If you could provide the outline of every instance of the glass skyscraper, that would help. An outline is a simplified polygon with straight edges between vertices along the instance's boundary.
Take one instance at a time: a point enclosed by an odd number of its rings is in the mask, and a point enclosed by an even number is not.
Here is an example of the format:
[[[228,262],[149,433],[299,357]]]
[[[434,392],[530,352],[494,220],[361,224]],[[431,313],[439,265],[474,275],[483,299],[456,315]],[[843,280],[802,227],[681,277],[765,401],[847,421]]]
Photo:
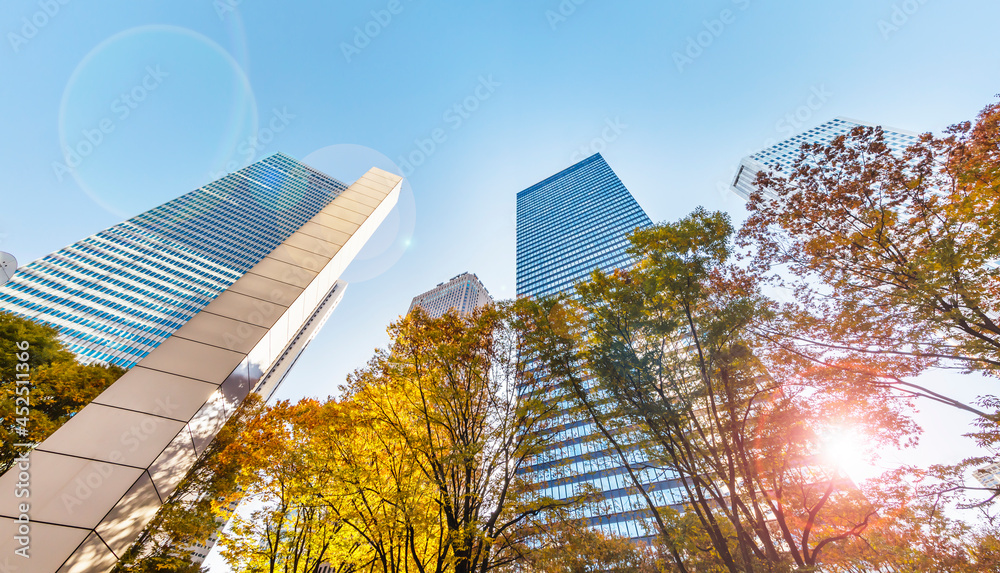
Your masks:
[[[746,200],[756,187],[754,183],[758,172],[776,169],[779,164],[787,170],[799,156],[801,145],[809,143],[829,144],[838,136],[847,134],[854,128],[860,126],[876,127],[875,124],[842,117],[837,118],[743,158],[731,185],[731,190]],[[908,131],[882,127],[886,143],[892,151],[899,153],[918,141],[919,135]]]
[[[575,283],[586,278],[596,268],[607,270],[627,267],[630,261],[626,252],[629,234],[637,228],[651,225],[651,221],[600,154],[595,154],[517,194],[516,290],[518,296],[542,296],[571,291]]]
[[[349,186],[279,153],[20,268],[0,291],[0,308],[60,328],[61,336],[82,361],[113,362],[129,370],[0,477],[0,553],[11,556],[18,546],[17,532],[30,529],[31,571],[109,572],[252,391],[268,398],[339,302],[347,285],[339,278],[399,199],[402,178],[374,167]],[[21,500],[17,484],[30,482],[30,500]]]
[[[342,192],[346,185],[287,156],[279,153],[84,239],[22,267],[7,284],[0,286],[0,309],[59,327],[62,340],[84,362],[104,362],[131,368]]]
[[[595,154],[517,194],[516,254],[517,272],[517,295],[537,297],[561,293],[571,293],[576,283],[586,279],[595,268],[607,271],[631,266],[632,262],[627,252],[629,234],[638,228],[651,226],[651,221],[600,154]],[[589,419],[576,417],[567,409],[555,427],[550,448],[527,469],[542,486],[542,495],[563,499],[574,496],[582,484],[590,484],[602,493],[603,501],[583,509],[583,515],[592,526],[614,535],[633,538],[647,538],[653,534],[645,525],[647,511],[644,500],[635,490],[623,465]],[[651,496],[658,504],[676,506],[682,503],[674,476],[667,471],[644,467],[641,453],[634,451],[629,454]],[[547,399],[562,400],[566,396],[554,395]]]

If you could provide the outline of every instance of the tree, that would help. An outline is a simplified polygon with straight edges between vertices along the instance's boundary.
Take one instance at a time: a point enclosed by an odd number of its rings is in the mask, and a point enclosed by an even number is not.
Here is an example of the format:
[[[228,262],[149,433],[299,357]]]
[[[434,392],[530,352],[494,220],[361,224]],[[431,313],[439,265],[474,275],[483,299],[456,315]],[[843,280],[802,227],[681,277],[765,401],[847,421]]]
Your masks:
[[[445,515],[438,501],[440,493],[419,467],[418,453],[398,435],[386,429],[379,421],[381,411],[391,402],[393,410],[402,405],[400,394],[382,394],[378,405],[352,401],[341,404],[342,413],[350,429],[327,435],[324,442],[336,469],[336,477],[330,481],[324,497],[335,506],[336,515],[348,532],[363,544],[353,562],[358,569],[397,573],[414,568],[421,571],[442,571],[448,569],[452,557],[446,537]]]
[[[200,565],[191,562],[192,547],[219,532],[229,518],[231,505],[240,500],[251,476],[255,476],[261,464],[270,463],[270,456],[250,456],[248,452],[257,451],[258,442],[252,443],[247,442],[260,437],[260,429],[268,427],[263,401],[257,394],[251,394],[239,407],[133,544],[118,562],[115,571],[119,573],[151,573],[161,571],[196,572],[201,570]]]
[[[577,285],[578,303],[568,298],[537,301],[527,314],[533,321],[531,349],[546,365],[547,374],[579,401],[617,453],[641,492],[676,570],[687,571],[691,547],[649,495],[625,451],[640,446],[652,464],[673,470],[680,478],[688,506],[718,563],[730,572],[816,567],[826,547],[857,535],[869,525],[878,511],[823,453],[833,436],[846,427],[865,436],[871,446],[908,440],[915,429],[883,386],[870,384],[866,374],[840,365],[824,366],[789,352],[757,334],[755,329],[773,318],[775,304],[761,294],[756,277],[730,264],[732,228],[725,215],[698,210],[681,221],[635,232],[631,240],[635,268],[608,274],[596,271],[588,282]],[[597,383],[592,390],[583,381],[588,375]]]
[[[6,471],[18,456],[30,450],[54,432],[73,415],[89,403],[126,371],[118,366],[96,364],[86,365],[80,364],[58,339],[58,330],[54,327],[38,323],[11,313],[0,312],[0,418],[3,422],[0,438],[0,472]],[[26,411],[28,415],[23,425],[18,422]],[[18,380],[29,380],[29,384],[19,384]],[[14,444],[32,444],[19,446]]]
[[[553,407],[533,398],[534,381],[519,360],[519,336],[506,306],[489,306],[465,318],[452,313],[435,320],[417,310],[390,327],[391,344],[349,379],[339,400],[280,403],[264,414],[269,423],[245,439],[248,449],[243,455],[270,461],[260,464],[247,496],[259,504],[249,519],[237,518],[231,532],[224,535],[225,557],[236,571],[308,571],[323,560],[345,571],[400,573],[408,571],[478,573],[502,569],[523,558],[544,514],[566,503],[540,497],[523,474],[524,463],[544,447],[546,425]]]
[[[820,362],[851,356],[858,370],[896,372],[875,382],[972,412],[979,417],[976,439],[982,446],[1000,450],[1000,412],[996,396],[981,396],[978,408],[952,400],[904,379],[931,367],[953,367],[997,377],[1000,366],[1000,194],[1000,103],[986,106],[975,121],[954,125],[941,137],[925,134],[900,156],[892,153],[880,128],[860,127],[826,145],[806,144],[791,168],[761,173],[747,206],[751,213],[740,233],[741,244],[752,248],[756,269],[785,269],[772,277],[792,294],[792,300],[765,334],[782,345]],[[991,460],[986,456],[965,461],[966,466]]]
[[[260,412],[242,435],[239,444],[227,449],[223,455],[243,467],[241,485],[246,493],[245,503],[253,509],[248,516],[234,516],[229,532],[223,535],[223,555],[234,571],[258,572],[311,573],[324,562],[339,563],[341,571],[352,571],[364,556],[358,554],[363,542],[345,524],[340,515],[341,499],[335,495],[342,471],[350,469],[338,465],[328,448],[337,447],[337,443],[355,444],[353,420],[343,414],[344,407],[332,401],[321,403],[308,399],[295,404],[281,402]]]
[[[381,434],[402,442],[413,453],[415,465],[434,490],[434,500],[443,515],[443,545],[450,553],[450,563],[440,560],[437,571],[447,563],[457,573],[484,573],[516,561],[527,521],[563,503],[535,496],[536,487],[522,474],[527,462],[546,447],[545,431],[556,406],[540,399],[536,382],[520,358],[521,334],[514,324],[514,316],[508,305],[489,305],[464,318],[452,312],[434,320],[418,309],[390,328],[391,349],[378,353],[367,368],[350,379],[348,396],[359,403]]]
[[[448,550],[441,542],[441,512],[433,498],[434,490],[414,465],[404,444],[380,433],[354,401],[318,401],[307,399],[293,405],[283,401],[265,410],[242,441],[242,447],[232,451],[235,459],[261,460],[247,473],[246,500],[253,509],[249,515],[235,517],[230,531],[223,535],[224,556],[235,571],[311,572],[325,561],[339,571],[378,571],[395,573],[410,570],[434,570],[447,564]]]
[[[1000,541],[993,523],[977,528],[948,515],[935,492],[939,491],[935,485],[920,484],[923,471],[903,467],[886,476],[887,485],[881,489],[883,512],[862,535],[831,550],[824,564],[824,569],[837,573],[885,572],[892,573],[932,571],[936,572],[967,573],[1000,570]]]
[[[1000,203],[996,200],[1000,178],[1000,104],[988,105],[975,123],[965,122],[948,128],[945,138],[924,135],[901,155],[893,155],[880,128],[858,127],[827,145],[807,144],[788,171],[761,172],[746,208],[752,213],[740,233],[743,242],[756,248],[757,265],[766,268],[780,264],[799,280],[797,298],[811,313],[825,340],[856,350],[909,356],[924,360],[948,359],[960,361],[966,368],[992,372],[1000,365],[1000,326],[995,322],[1000,303],[1000,268],[993,264],[1000,259]]]

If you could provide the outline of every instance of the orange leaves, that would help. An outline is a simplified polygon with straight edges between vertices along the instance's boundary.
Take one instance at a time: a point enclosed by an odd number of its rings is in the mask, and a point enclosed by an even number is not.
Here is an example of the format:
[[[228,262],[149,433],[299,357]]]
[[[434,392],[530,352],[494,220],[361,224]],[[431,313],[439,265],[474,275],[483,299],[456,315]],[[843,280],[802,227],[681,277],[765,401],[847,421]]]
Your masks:
[[[748,204],[751,215],[739,234],[740,244],[755,249],[755,268],[764,271],[776,266],[789,269],[784,281],[796,288],[801,312],[824,320],[814,322],[823,338],[859,352],[895,352],[908,370],[933,364],[958,365],[991,372],[1000,362],[1000,329],[994,320],[1000,310],[1000,269],[992,263],[1000,259],[1000,157],[995,144],[1000,138],[1000,107],[995,104],[984,109],[976,123],[958,124],[942,139],[926,134],[900,157],[890,152],[879,128],[858,128],[828,145],[808,145],[792,171],[761,174],[757,183],[763,191],[753,194]],[[772,201],[764,191],[779,197]]]
[[[227,541],[226,557],[237,570],[251,570],[254,563],[279,562],[294,572],[306,553],[361,570],[442,572],[482,570],[482,566],[511,558],[523,535],[518,524],[544,508],[531,504],[530,493],[516,474],[526,458],[538,449],[540,419],[546,413],[516,391],[526,378],[519,367],[518,340],[508,308],[490,306],[464,318],[452,313],[434,320],[418,310],[388,328],[393,341],[350,377],[340,400],[280,402],[248,421],[241,440],[226,453],[246,464],[248,494],[264,504],[250,520],[239,521]],[[271,540],[263,550],[254,538]]]

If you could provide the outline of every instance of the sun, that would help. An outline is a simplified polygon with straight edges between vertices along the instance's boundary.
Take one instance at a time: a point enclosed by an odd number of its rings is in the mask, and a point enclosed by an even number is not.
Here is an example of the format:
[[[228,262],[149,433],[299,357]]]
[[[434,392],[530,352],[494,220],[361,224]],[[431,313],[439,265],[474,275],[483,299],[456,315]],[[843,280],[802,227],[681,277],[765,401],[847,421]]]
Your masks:
[[[870,457],[870,446],[866,437],[855,429],[850,427],[834,427],[822,438],[820,457],[824,463],[837,468],[857,484],[878,474],[878,469],[874,466]]]

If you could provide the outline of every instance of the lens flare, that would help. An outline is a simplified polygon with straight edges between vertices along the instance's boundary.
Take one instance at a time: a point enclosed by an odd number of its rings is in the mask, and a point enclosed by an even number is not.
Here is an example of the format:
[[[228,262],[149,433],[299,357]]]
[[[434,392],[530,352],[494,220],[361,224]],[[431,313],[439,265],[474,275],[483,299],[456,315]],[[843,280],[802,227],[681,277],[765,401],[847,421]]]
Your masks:
[[[874,476],[879,472],[871,462],[868,441],[865,436],[853,428],[845,427],[833,428],[822,440],[821,458],[824,463],[837,469],[857,484]]]
[[[146,25],[122,31],[104,40],[84,56],[71,75],[62,94],[59,111],[59,142],[62,153],[52,161],[53,176],[60,182],[70,178],[98,205],[123,219],[174,198],[177,189],[194,189],[216,178],[210,174],[227,171],[226,167],[253,150],[258,158],[264,155],[256,145],[259,136],[257,103],[245,72],[227,51],[206,36],[188,29],[167,25]]]
[[[403,180],[399,201],[345,272],[342,278],[349,283],[359,283],[379,276],[392,268],[413,245],[416,220],[416,206],[415,197],[408,179]],[[373,166],[402,176],[402,170],[391,160],[379,152],[365,146],[353,144],[338,144],[324,147],[305,156],[301,161],[348,184],[352,183]]]

